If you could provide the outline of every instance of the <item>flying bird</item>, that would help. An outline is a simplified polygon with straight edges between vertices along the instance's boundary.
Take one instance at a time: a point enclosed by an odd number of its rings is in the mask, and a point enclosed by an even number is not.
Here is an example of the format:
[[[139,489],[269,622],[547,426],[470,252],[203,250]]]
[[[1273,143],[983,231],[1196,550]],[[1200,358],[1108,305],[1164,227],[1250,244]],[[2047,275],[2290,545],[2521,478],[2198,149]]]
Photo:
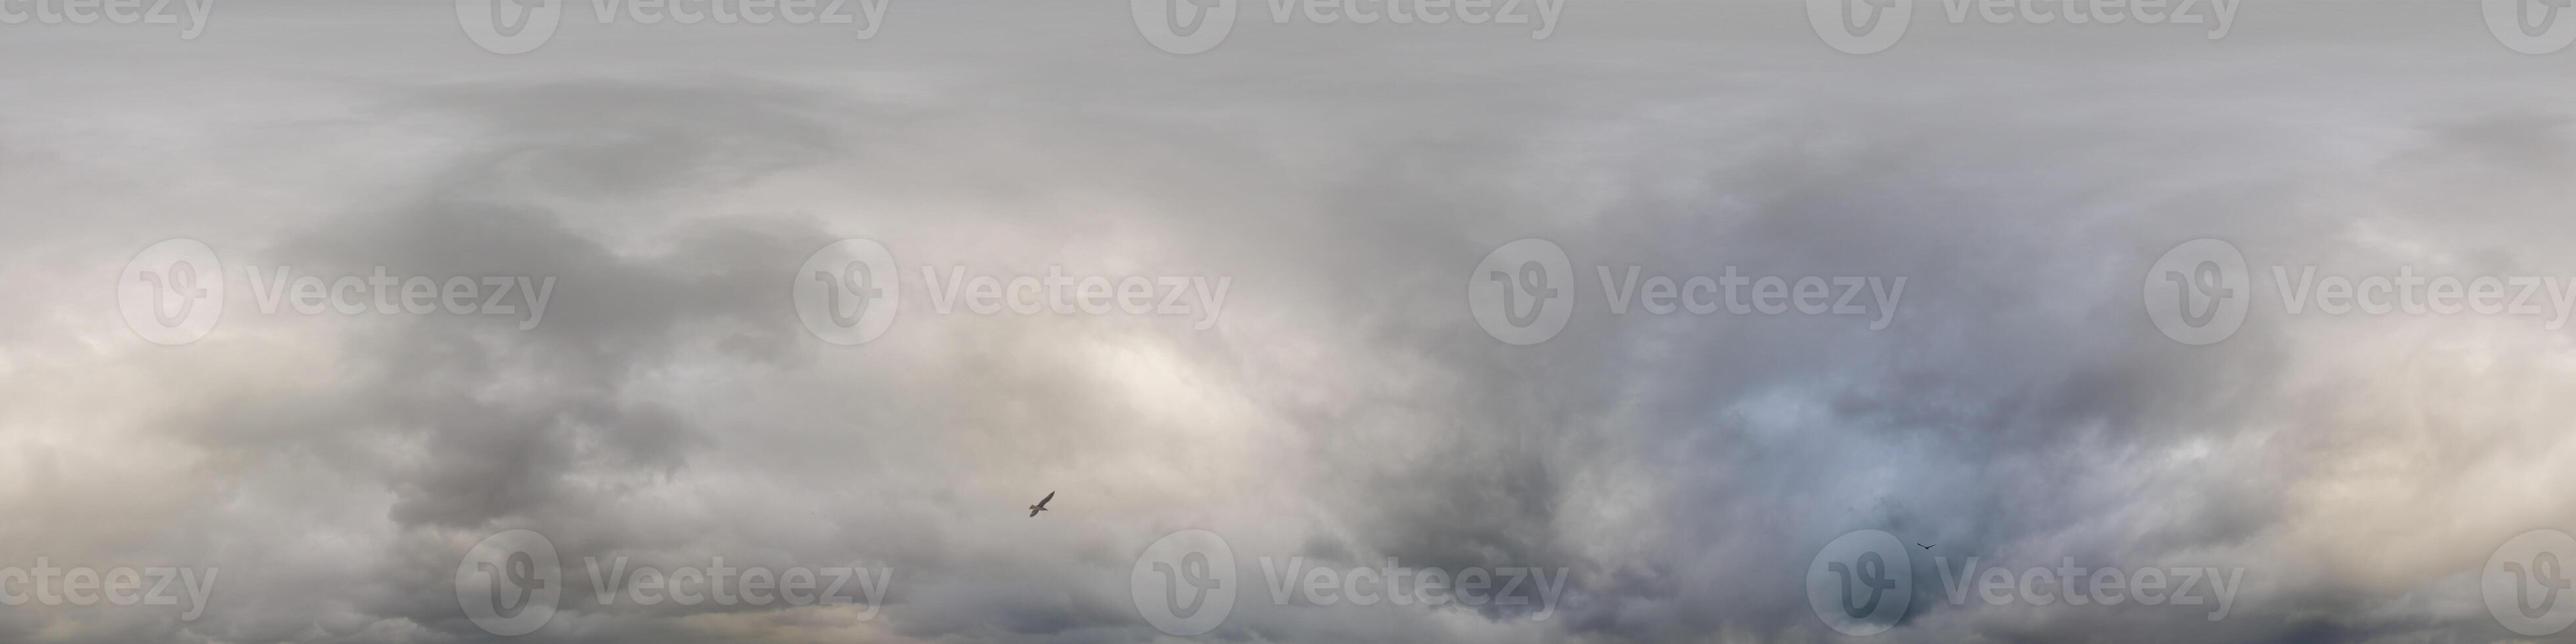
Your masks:
[[[1926,545],[1917,543],[1918,546],[1924,549],[1928,550],[1932,548],[1932,545]]]
[[[1030,511],[1029,517],[1035,517],[1041,512],[1048,510],[1045,506],[1055,496],[1055,492],[1051,491],[1048,495],[1035,505],[1027,506]]]

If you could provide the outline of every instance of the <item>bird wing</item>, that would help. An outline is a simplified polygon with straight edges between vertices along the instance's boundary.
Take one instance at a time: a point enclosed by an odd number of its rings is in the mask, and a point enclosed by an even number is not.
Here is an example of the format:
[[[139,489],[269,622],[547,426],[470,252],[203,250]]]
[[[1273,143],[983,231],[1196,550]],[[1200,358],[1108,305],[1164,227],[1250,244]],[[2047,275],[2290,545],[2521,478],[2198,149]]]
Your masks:
[[[1043,507],[1055,496],[1056,492],[1052,491],[1039,502],[1038,506]]]

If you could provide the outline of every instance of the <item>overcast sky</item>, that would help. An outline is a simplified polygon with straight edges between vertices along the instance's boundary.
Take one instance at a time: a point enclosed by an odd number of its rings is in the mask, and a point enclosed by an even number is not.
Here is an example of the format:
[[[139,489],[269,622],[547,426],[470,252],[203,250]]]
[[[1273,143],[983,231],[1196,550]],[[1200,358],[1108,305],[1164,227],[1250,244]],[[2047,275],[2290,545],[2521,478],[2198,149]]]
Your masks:
[[[2526,532],[2576,530],[2576,330],[2560,323],[2576,304],[2576,50],[2524,53],[2488,26],[2479,2],[2232,2],[2203,24],[1998,24],[1921,0],[1892,46],[1849,54],[1794,1],[1527,0],[1522,24],[1275,23],[1269,0],[1249,0],[1206,52],[1172,53],[1129,1],[851,0],[852,24],[600,24],[590,0],[557,0],[561,26],[524,54],[487,48],[455,3],[220,0],[200,20],[174,1],[171,24],[0,24],[0,597],[30,591],[8,568],[189,569],[211,593],[162,605],[28,601],[0,607],[0,641],[17,642],[2057,642],[2566,642],[2515,628],[2576,613],[2576,596],[2519,621],[2482,584]],[[664,571],[714,564],[888,575],[855,605],[644,603],[585,564],[618,559]],[[1482,606],[1315,601],[1264,566],[1320,566],[1344,586],[1391,558],[1407,569],[1537,571],[1540,576]],[[511,529],[540,534],[558,561],[552,616],[515,637],[461,606],[480,542]],[[2537,310],[2496,313],[2325,312],[2303,275],[2493,277]],[[1898,539],[1911,598],[1858,635],[1808,594],[1838,537],[1874,529]],[[1143,591],[1165,536],[1195,528],[1223,539],[1232,606],[1209,628],[1175,634]],[[2201,605],[2034,602],[2023,571],[2084,568],[2220,571]],[[1827,312],[1652,311],[1650,277],[1826,283]],[[2155,309],[2174,288],[2237,294],[2234,330],[2161,327]],[[1972,557],[2015,578],[2002,603],[1944,578]],[[1084,278],[1144,284],[1143,299],[1084,309]],[[2196,239],[2218,240],[2242,265],[2158,262]],[[434,284],[434,307],[368,278]],[[976,309],[979,276],[1004,299]]]

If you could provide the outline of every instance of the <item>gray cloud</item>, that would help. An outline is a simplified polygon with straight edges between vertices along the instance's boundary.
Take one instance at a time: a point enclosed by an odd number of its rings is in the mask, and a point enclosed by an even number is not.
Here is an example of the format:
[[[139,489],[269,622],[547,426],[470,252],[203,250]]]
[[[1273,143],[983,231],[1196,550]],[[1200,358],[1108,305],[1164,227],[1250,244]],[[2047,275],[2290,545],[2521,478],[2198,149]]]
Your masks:
[[[2476,570],[2507,537],[2576,523],[2559,331],[2527,316],[2289,315],[2269,282],[2275,264],[2338,274],[2576,275],[2559,253],[2571,140],[2556,58],[2504,55],[2467,10],[2254,8],[2225,42],[2168,42],[2147,27],[2066,41],[2067,31],[1928,24],[1887,55],[1848,57],[1818,44],[1792,6],[1576,5],[1548,41],[1460,26],[1405,30],[1244,24],[1220,50],[1178,58],[1143,45],[1120,8],[898,5],[875,40],[824,30],[586,28],[525,57],[487,56],[458,35],[446,9],[242,6],[184,47],[135,30],[60,28],[1,49],[0,199],[0,392],[0,563],[220,568],[203,618],[158,606],[18,606],[0,612],[0,641],[497,642],[460,608],[452,574],[476,541],[507,528],[542,532],[564,559],[563,612],[522,642],[1151,642],[1127,581],[1147,544],[1181,528],[1217,531],[1238,558],[1234,613],[1203,640],[1489,642],[2467,642],[2511,639],[2480,600]],[[1905,296],[1885,330],[1858,316],[1609,315],[1597,267],[1659,275],[1904,276]],[[650,566],[880,567],[894,575],[880,606],[598,605],[584,562],[620,558]],[[1951,604],[1941,569],[1973,555],[1989,566],[2245,567],[2227,618],[2200,607]],[[1232,287],[1213,329],[1177,316],[940,313],[930,274],[1227,277]],[[314,274],[553,279],[544,317],[260,312],[246,267]],[[1273,601],[1262,561],[1565,570],[1564,594],[1548,605],[1355,606]],[[2254,264],[2256,303],[2241,332],[2211,347],[2169,341],[2141,314],[2140,278],[2166,249],[2202,237],[2229,240]],[[205,340],[164,348],[128,333],[108,285],[141,247],[179,236],[217,248],[233,291]],[[1938,548],[1910,554],[1915,598],[1895,631],[1850,639],[1827,628],[1804,596],[1809,559],[1839,534],[1873,528]],[[888,333],[858,347],[827,344],[799,326],[790,285],[806,256],[843,237],[880,241],[903,268],[901,310]],[[1572,258],[1576,309],[1564,332],[1533,346],[1508,346],[1478,329],[1458,286],[1489,250],[1535,236]],[[1034,520],[1015,510],[1053,489],[1055,510]]]

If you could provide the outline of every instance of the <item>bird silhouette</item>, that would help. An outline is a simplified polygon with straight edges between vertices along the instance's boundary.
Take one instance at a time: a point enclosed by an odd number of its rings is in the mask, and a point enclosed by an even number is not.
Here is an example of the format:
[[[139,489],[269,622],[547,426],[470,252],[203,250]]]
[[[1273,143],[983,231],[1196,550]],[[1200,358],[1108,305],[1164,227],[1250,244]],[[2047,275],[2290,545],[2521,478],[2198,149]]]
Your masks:
[[[1048,510],[1045,506],[1055,496],[1055,492],[1051,491],[1048,495],[1035,505],[1027,506],[1030,511],[1029,517],[1035,517],[1041,512]]]
[[[1928,550],[1932,548],[1932,545],[1926,545],[1919,543],[1915,544],[1924,549]]]

